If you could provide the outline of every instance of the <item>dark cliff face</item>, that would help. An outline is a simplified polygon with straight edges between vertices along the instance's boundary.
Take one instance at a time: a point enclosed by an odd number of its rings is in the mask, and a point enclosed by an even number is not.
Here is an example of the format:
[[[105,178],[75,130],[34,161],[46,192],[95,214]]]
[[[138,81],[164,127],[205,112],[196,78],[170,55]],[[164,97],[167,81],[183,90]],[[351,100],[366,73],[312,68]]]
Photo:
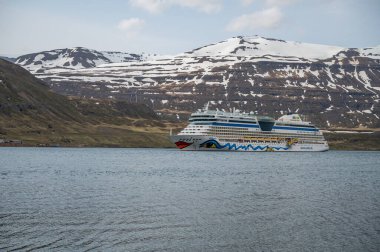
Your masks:
[[[331,56],[320,59],[306,59],[307,49],[314,50],[312,46],[294,43],[290,45],[287,41],[268,39],[245,40],[242,36],[234,39],[233,45],[228,41],[196,49],[178,56],[142,62],[134,62],[117,66],[105,66],[78,71],[65,71],[54,74],[42,74],[38,77],[46,80],[54,91],[66,95],[75,95],[84,97],[111,98],[146,104],[164,116],[180,120],[186,120],[189,114],[209,103],[209,107],[228,110],[234,108],[245,111],[277,117],[290,112],[296,112],[305,115],[320,127],[380,127],[380,96],[380,55],[376,52],[377,48],[335,50]],[[306,53],[293,56],[288,54],[280,55],[272,52],[283,46],[286,52],[287,46],[296,53],[298,45]]]

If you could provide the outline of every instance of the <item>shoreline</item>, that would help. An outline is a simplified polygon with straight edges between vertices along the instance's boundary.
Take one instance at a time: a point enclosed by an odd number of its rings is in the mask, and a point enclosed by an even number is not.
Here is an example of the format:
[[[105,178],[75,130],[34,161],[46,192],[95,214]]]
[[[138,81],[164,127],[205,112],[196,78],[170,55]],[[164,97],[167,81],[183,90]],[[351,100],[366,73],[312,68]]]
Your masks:
[[[159,132],[150,133],[146,132],[126,132],[120,136],[120,132],[108,135],[99,134],[93,135],[91,133],[85,134],[62,134],[57,135],[53,138],[51,135],[43,134],[37,136],[35,135],[13,134],[8,136],[8,138],[2,137],[5,142],[0,142],[0,147],[29,147],[52,148],[140,148],[157,148],[174,149],[177,147],[170,142],[167,133]],[[331,150],[373,151],[380,151],[380,133],[379,129],[373,130],[358,131],[338,129],[331,129],[324,132],[325,139],[327,140]]]
[[[48,149],[52,148],[57,149],[95,149],[99,148],[106,149],[160,149],[175,150],[182,151],[180,150],[174,146],[175,147],[131,147],[103,146],[61,146],[57,147],[49,146],[35,146],[31,145],[9,146],[5,146],[1,145],[0,149],[5,148],[39,148],[44,149],[44,148]],[[353,149],[331,148],[326,152],[333,151],[342,151],[361,152],[380,152],[380,149]],[[299,151],[297,152],[291,152],[294,153],[308,153],[308,151]],[[221,151],[224,152],[236,152],[243,153],[245,152],[237,151]],[[184,151],[187,152],[195,152],[193,151]],[[290,153],[288,152],[280,152],[283,153]],[[252,152],[255,153],[257,152]]]

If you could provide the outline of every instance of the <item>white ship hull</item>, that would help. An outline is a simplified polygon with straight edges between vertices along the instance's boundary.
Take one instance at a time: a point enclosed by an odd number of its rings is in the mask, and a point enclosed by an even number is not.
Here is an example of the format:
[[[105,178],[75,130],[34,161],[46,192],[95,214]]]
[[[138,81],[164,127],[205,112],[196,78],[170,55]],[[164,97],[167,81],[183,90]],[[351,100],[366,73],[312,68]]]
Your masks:
[[[207,107],[204,109],[191,114],[188,125],[176,135],[171,136],[171,140],[180,150],[191,150],[198,151],[202,150],[215,151],[240,151],[244,152],[271,151],[279,151],[283,152],[290,151],[318,152],[327,151],[329,147],[321,131],[314,125],[310,122],[302,120],[298,114],[291,114],[282,116],[277,120],[271,117],[242,113],[234,111],[233,113],[215,110],[208,110]]]
[[[328,151],[329,149],[327,142],[320,144],[307,144],[295,143],[289,146],[286,142],[280,143],[258,142],[251,142],[227,141],[229,142],[221,141],[215,137],[206,136],[188,135],[175,135],[170,137],[171,141],[176,144],[178,148],[182,150],[193,151],[199,151],[203,150],[208,151],[241,151],[245,152],[270,151],[276,151],[287,152],[291,151],[302,152],[317,152]]]

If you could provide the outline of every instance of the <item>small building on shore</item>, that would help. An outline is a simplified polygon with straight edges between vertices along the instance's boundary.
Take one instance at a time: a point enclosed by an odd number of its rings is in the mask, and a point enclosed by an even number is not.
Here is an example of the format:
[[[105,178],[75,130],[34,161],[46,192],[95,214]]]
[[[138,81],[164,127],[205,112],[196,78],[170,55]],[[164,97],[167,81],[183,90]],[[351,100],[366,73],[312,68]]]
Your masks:
[[[0,139],[0,146],[18,146],[23,144],[23,141],[22,140],[14,139]]]

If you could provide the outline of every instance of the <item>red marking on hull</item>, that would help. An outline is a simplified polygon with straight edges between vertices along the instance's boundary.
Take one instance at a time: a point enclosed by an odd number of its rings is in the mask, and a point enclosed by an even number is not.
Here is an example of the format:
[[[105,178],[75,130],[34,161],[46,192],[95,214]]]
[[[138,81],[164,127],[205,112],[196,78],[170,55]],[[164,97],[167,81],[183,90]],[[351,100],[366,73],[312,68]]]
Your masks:
[[[179,142],[175,142],[176,146],[180,149],[186,148],[187,147],[191,145],[193,143],[182,142],[184,141],[177,141]]]

